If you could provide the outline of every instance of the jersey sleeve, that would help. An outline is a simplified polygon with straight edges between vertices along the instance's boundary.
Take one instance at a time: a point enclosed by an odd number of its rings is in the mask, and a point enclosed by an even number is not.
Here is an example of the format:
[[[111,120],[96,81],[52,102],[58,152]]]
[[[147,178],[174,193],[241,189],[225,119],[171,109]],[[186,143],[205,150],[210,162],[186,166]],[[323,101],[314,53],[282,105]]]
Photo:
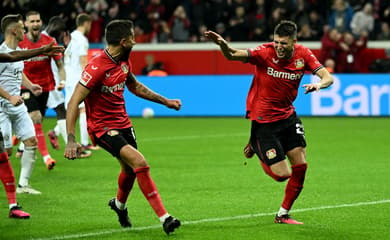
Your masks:
[[[265,57],[267,53],[267,49],[265,46],[261,45],[260,45],[255,48],[249,49],[247,49],[249,57],[248,58],[248,62],[254,65],[264,62]]]
[[[78,55],[81,56],[86,56],[88,55],[88,51],[89,45],[87,40],[85,39],[82,40],[84,41],[80,41],[80,44],[78,48]]]
[[[307,64],[305,66],[306,70],[310,71],[314,74],[320,69],[323,67],[323,66],[315,56],[310,49],[306,48],[305,47],[305,51],[304,58],[305,56],[305,61]]]
[[[87,88],[90,89],[92,89],[99,85],[102,80],[104,79],[104,75],[101,68],[100,68],[96,65],[92,63],[86,66],[82,73],[81,80],[78,82]]]

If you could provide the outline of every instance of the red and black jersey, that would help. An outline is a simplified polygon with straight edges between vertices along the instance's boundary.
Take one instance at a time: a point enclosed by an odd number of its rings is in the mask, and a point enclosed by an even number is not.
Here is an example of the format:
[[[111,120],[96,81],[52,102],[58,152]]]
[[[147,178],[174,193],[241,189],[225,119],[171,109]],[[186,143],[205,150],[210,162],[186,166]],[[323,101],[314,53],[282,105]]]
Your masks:
[[[294,111],[293,102],[296,98],[301,80],[306,70],[314,73],[323,66],[317,59],[309,49],[295,43],[293,55],[290,59],[279,59],[274,48],[274,43],[265,43],[253,49],[248,49],[249,57],[248,62],[256,66],[255,73],[252,84],[247,97],[247,109],[250,119],[262,123],[272,122],[288,118]]]
[[[51,59],[52,57],[44,55],[39,55],[28,59],[24,61],[24,73],[28,78],[31,82],[37,84],[41,86],[44,92],[48,92],[55,89],[55,81],[51,67]],[[20,42],[18,46],[23,49],[32,49],[41,47],[54,41],[57,46],[55,39],[41,32],[38,42],[32,42],[25,33],[24,40]],[[62,53],[53,57],[56,61],[62,58]]]
[[[131,63],[128,61],[123,61],[117,62],[111,57],[107,51],[103,51],[91,60],[84,69],[81,79],[79,83],[91,90],[90,92],[84,101],[86,109],[88,130],[89,134],[100,137],[106,132],[112,129],[122,129],[131,127],[132,125],[125,108],[125,102],[123,94],[129,74],[131,73]]]

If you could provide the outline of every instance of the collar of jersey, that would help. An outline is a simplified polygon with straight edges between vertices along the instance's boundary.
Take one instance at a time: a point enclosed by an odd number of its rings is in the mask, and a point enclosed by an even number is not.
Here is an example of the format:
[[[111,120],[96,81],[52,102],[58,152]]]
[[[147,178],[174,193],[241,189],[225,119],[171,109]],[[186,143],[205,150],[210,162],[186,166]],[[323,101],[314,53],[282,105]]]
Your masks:
[[[119,62],[114,59],[107,50],[108,49],[104,49],[104,53],[116,64],[119,64]]]

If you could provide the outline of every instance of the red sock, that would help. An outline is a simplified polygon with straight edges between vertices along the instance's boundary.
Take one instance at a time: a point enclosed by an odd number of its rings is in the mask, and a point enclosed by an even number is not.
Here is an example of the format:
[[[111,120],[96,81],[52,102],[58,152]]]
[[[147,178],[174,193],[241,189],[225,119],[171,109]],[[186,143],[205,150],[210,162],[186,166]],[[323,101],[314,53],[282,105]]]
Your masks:
[[[298,197],[303,187],[303,184],[305,179],[305,175],[307,167],[306,163],[302,164],[292,166],[292,172],[291,177],[288,182],[285,189],[285,194],[284,199],[282,205],[283,209],[290,210],[294,202]]]
[[[125,173],[127,172],[121,171],[118,178],[118,186],[117,197],[118,201],[122,203],[126,203],[127,199],[132,188],[135,180],[136,176],[134,173],[130,174]]]
[[[38,148],[42,156],[44,157],[48,155],[49,155],[48,149],[47,148],[45,136],[42,128],[42,124],[40,123],[35,123],[34,125],[37,139],[38,143]]]
[[[134,169],[134,171],[136,174],[137,180],[141,190],[158,217],[160,217],[167,213],[166,209],[163,205],[162,201],[155,185],[150,175],[149,170],[149,166],[145,167]]]
[[[5,152],[1,153],[0,154],[0,178],[4,186],[9,204],[15,204],[16,202],[16,190],[14,174],[13,170],[10,163],[8,159],[8,154]]]

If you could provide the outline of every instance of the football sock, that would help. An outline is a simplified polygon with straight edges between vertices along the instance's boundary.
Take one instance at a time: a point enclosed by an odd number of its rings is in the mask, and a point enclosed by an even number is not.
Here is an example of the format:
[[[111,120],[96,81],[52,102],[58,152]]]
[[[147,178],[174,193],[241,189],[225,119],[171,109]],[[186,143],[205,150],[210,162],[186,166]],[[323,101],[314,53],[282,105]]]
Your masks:
[[[291,167],[292,169],[292,173],[290,178],[286,186],[284,199],[281,206],[285,209],[290,210],[294,202],[298,197],[303,187],[307,165],[306,163],[303,164],[295,165]]]
[[[35,158],[36,146],[31,147],[25,146],[25,149],[21,159],[21,171],[19,179],[19,185],[22,186],[27,186],[29,182],[28,183],[30,176],[31,176],[35,161]]]
[[[116,198],[115,199],[115,204],[118,209],[123,210],[126,208],[126,204],[121,202]]]
[[[161,223],[164,223],[167,218],[171,216],[167,213],[163,215],[164,216],[159,217]]]
[[[123,203],[124,206],[126,203],[130,192],[133,186],[136,176],[134,173],[130,174],[125,173],[127,172],[121,171],[118,178],[118,185],[117,198],[118,202]],[[116,206],[120,209],[121,209],[118,205]]]
[[[85,112],[81,112],[79,116],[79,120],[80,134],[80,141],[81,145],[85,146],[88,145],[89,141],[89,136],[87,130],[87,125],[86,114]]]
[[[149,166],[145,167],[142,167],[134,169],[134,171],[136,174],[137,180],[141,190],[158,217],[163,217],[167,212],[164,207],[162,201],[158,192],[155,184],[152,179],[150,175]]]
[[[20,151],[24,151],[24,143],[22,142],[21,141],[18,147],[19,152]]]
[[[282,207],[280,207],[280,208],[277,215],[280,217],[280,216],[285,215],[289,213],[289,210],[285,209]]]
[[[48,155],[49,155],[48,148],[47,148],[45,136],[42,128],[42,124],[40,123],[36,123],[34,124],[36,135],[36,136],[38,143],[38,148],[42,156],[44,157]]]
[[[57,124],[55,128],[54,129],[56,135],[59,136],[61,135],[66,145],[67,141],[67,137],[66,126],[66,119],[59,119],[58,121],[57,119]]]
[[[5,152],[1,153],[0,154],[0,178],[4,186],[9,204],[11,205],[16,204],[16,189],[15,182],[14,173],[8,158],[8,154]]]

